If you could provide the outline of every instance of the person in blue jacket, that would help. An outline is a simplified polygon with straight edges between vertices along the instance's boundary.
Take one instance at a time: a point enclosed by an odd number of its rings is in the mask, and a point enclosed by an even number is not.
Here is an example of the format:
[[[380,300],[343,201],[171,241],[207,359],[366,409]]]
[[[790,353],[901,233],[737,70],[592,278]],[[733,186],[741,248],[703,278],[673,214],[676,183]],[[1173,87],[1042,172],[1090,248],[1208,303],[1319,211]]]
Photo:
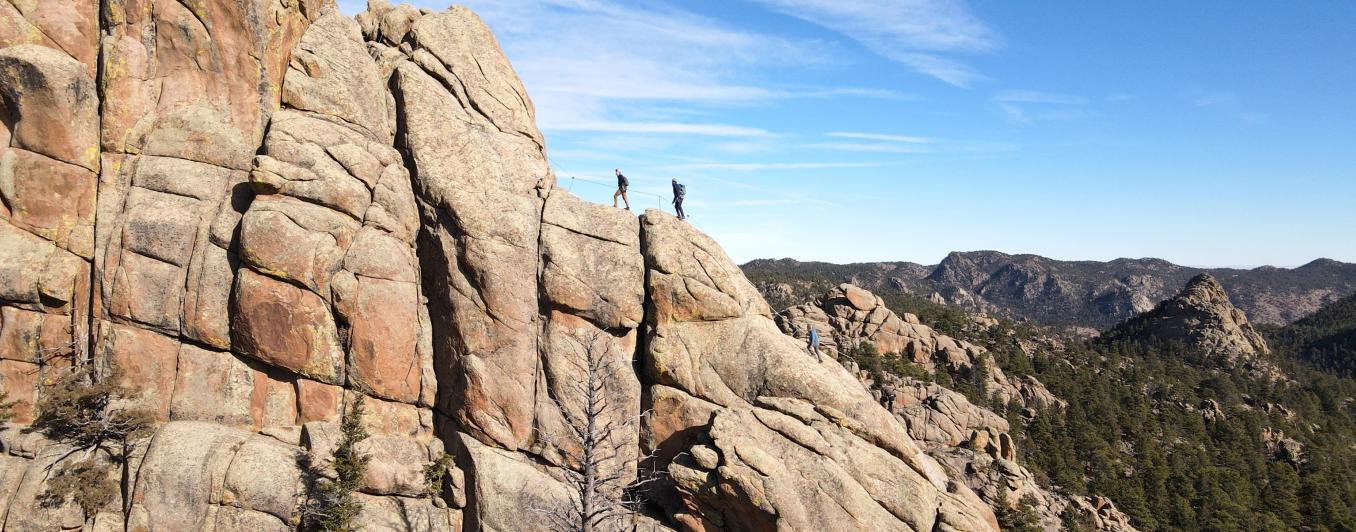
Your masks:
[[[808,340],[808,347],[811,353],[815,355],[817,362],[822,362],[822,356],[819,350],[820,339],[816,329],[811,327],[809,331]]]

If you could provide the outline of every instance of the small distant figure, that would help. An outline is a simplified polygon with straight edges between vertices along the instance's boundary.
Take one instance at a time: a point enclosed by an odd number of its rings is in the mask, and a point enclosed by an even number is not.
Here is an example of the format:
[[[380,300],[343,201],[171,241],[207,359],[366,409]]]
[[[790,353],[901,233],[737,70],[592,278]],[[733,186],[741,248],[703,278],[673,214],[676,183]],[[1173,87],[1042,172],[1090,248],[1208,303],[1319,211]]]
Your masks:
[[[822,356],[819,349],[820,339],[816,329],[811,327],[809,331],[808,340],[808,348],[812,354],[816,357],[817,362],[822,362]]]
[[[630,210],[629,201],[627,197],[627,189],[629,185],[628,179],[621,173],[619,169],[615,169],[615,174],[617,178],[617,184],[618,186],[613,198],[614,200],[614,208],[618,207],[617,198],[620,197],[625,203],[627,210]]]
[[[881,390],[881,395],[880,397],[881,405],[888,410],[892,409],[893,404],[896,398],[896,393],[892,386],[884,386]]]
[[[686,189],[685,185],[681,184],[674,178],[672,181],[673,193],[674,197],[673,202],[677,216],[681,220],[685,220],[685,213],[683,209],[683,202],[685,195]]]

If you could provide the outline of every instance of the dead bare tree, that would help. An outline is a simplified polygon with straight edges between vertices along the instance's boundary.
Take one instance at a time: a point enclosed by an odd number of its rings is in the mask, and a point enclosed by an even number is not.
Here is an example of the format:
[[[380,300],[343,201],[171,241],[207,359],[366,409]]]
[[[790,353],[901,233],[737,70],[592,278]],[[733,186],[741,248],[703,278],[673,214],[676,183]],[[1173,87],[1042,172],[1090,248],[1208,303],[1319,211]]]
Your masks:
[[[543,508],[532,508],[547,519],[552,530],[563,532],[596,532],[624,530],[632,527],[643,498],[641,488],[652,480],[651,475],[638,475],[637,466],[640,461],[634,439],[639,425],[639,418],[631,413],[610,393],[609,385],[625,377],[624,371],[630,371],[629,365],[608,354],[613,340],[602,331],[585,338],[579,350],[579,356],[571,361],[578,369],[583,379],[563,384],[567,396],[582,406],[577,410],[563,409],[569,429],[580,445],[577,468],[569,467],[563,469],[570,492],[568,501],[558,501]]]

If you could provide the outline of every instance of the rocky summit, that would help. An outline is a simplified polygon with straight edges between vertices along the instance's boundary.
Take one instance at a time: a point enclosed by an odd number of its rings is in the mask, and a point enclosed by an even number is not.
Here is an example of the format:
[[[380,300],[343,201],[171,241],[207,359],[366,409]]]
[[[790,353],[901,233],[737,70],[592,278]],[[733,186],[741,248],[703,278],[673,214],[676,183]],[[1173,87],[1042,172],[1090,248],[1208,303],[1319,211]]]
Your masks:
[[[338,421],[363,396],[367,436],[355,448],[370,459],[359,485],[357,526],[370,530],[537,530],[549,527],[543,513],[580,502],[569,480],[590,461],[580,419],[612,427],[618,466],[604,477],[648,482],[642,516],[657,530],[995,530],[998,524],[990,505],[921,448],[909,428],[837,362],[817,362],[778,328],[767,302],[714,241],[668,214],[651,210],[642,216],[582,201],[557,187],[530,99],[490,29],[463,7],[435,12],[375,1],[353,20],[325,0],[115,1],[0,2],[0,386],[16,404],[14,420],[0,434],[0,522],[5,530],[293,530],[320,482],[304,464],[324,464],[345,439]],[[25,428],[71,366],[92,367],[136,392],[124,405],[148,411],[155,425],[118,460],[95,454],[115,488],[106,501],[52,499],[52,473],[89,453]],[[430,489],[428,471],[444,481]]]
[[[1242,359],[1252,361],[1270,353],[1267,342],[1252,326],[1244,313],[1233,305],[1224,289],[1214,277],[1208,274],[1200,274],[1189,281],[1178,295],[1161,303],[1157,307],[1126,322],[1104,335],[1104,339],[1128,338],[1180,343],[1192,352],[1233,362]]]

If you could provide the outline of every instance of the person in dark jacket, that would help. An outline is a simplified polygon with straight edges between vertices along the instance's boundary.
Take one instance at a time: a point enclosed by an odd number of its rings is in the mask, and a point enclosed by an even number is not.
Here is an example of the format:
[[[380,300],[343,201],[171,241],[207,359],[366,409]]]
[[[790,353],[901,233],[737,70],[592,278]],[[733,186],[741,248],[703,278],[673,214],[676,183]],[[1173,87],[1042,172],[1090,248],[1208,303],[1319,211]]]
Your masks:
[[[672,181],[673,193],[674,197],[673,202],[677,216],[681,220],[685,220],[685,214],[682,206],[686,190],[685,185],[681,184],[674,178]]]
[[[896,392],[892,386],[886,386],[881,388],[880,401],[882,406],[891,411],[896,397]]]
[[[627,197],[627,189],[629,185],[628,179],[621,173],[619,169],[615,169],[618,187],[614,195],[614,207],[618,207],[617,198],[620,197],[625,203],[627,209],[630,210],[629,201]]]

